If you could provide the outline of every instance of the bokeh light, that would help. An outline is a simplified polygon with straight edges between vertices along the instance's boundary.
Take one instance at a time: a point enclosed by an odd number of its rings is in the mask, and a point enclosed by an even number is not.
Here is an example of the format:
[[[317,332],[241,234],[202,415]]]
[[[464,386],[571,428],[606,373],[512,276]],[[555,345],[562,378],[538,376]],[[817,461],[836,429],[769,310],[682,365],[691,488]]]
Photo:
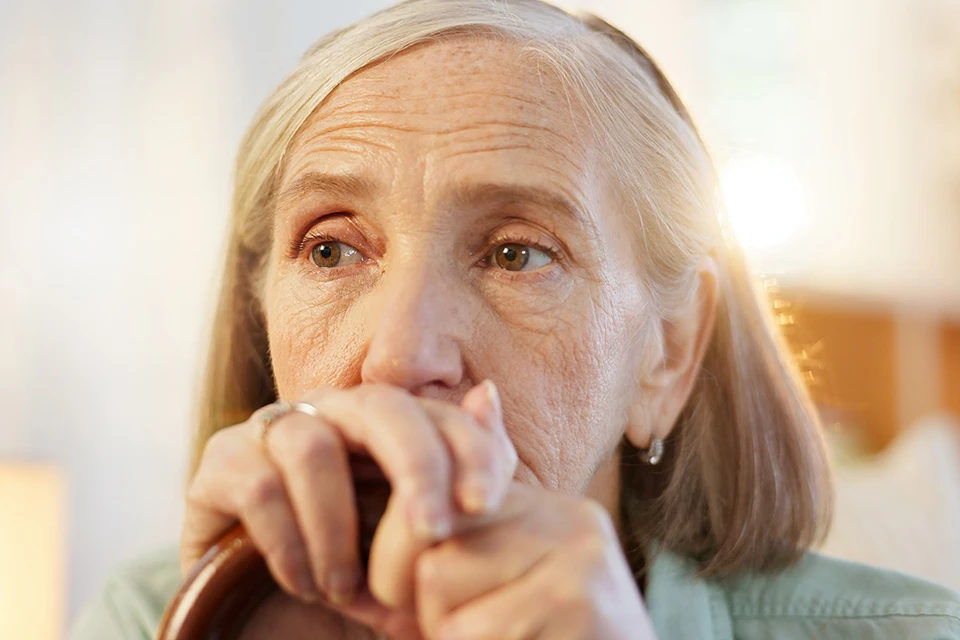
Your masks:
[[[796,175],[789,167],[770,157],[752,153],[740,153],[722,165],[720,173],[721,187],[725,202],[727,216],[740,243],[747,249],[770,249],[782,245],[791,239],[807,219],[806,201],[802,184]]]

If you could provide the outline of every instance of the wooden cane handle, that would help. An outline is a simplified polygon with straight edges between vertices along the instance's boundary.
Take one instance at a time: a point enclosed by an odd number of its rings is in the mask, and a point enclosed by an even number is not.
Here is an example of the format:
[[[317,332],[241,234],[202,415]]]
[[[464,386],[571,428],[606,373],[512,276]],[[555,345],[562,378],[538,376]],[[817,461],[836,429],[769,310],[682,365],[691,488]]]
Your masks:
[[[197,563],[166,610],[156,640],[235,640],[258,607],[279,588],[273,579],[265,562],[241,524],[237,524],[225,533]],[[358,543],[362,563],[366,566],[374,533],[389,496],[389,485],[377,467],[368,459],[351,457],[360,532]]]
[[[232,640],[238,637],[244,625],[259,605],[278,588],[271,576],[264,560],[241,525],[237,523],[204,555],[190,574],[165,612],[157,638],[161,640]]]

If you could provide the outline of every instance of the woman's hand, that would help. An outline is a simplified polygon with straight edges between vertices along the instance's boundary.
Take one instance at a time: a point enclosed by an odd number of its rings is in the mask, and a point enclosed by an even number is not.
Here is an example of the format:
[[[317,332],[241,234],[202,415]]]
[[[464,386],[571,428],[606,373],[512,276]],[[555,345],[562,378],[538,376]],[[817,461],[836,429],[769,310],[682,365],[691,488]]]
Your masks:
[[[332,638],[363,637],[364,629],[372,629],[394,640],[466,638],[655,638],[610,518],[596,502],[510,482],[517,458],[504,430],[499,401],[481,386],[468,393],[460,407],[437,401],[393,395],[378,409],[371,408],[381,387],[346,398],[352,392],[321,390],[304,398],[325,410],[319,419],[293,413],[271,426],[266,453],[257,439],[257,416],[211,440],[191,489],[182,547],[182,560],[186,570],[233,521],[243,520],[283,589],[300,599],[278,596],[256,615],[250,632],[283,630],[286,638],[323,630]],[[354,599],[337,592],[329,567],[340,558],[356,559],[356,516],[346,459],[347,450],[364,450],[378,461],[395,488],[375,536],[369,564],[369,585]],[[423,517],[423,504],[445,508],[436,527]]]
[[[502,639],[651,640],[655,638],[633,574],[621,550],[619,539],[607,511],[593,501],[514,483],[500,511],[492,517],[467,518],[472,531],[460,534],[421,553],[416,564],[417,613],[423,636],[432,640]]]
[[[393,487],[387,509],[395,530],[402,531],[402,547],[410,552],[390,563],[389,584],[412,584],[415,558],[420,551],[449,536],[455,512],[480,514],[497,508],[513,476],[516,456],[500,422],[481,425],[472,415],[500,413],[493,383],[483,383],[466,394],[460,407],[415,397],[399,389],[378,385],[363,385],[346,390],[317,388],[301,398],[318,409],[319,417],[293,411],[277,419],[261,440],[259,411],[246,423],[219,431],[208,443],[187,494],[187,507],[181,541],[181,565],[185,574],[230,525],[240,520],[265,558],[273,576],[287,593],[305,602],[345,603],[351,601],[362,581],[357,544],[358,524],[348,452],[363,452],[375,460]],[[415,637],[408,632],[412,618],[410,608],[385,609],[366,594],[355,606],[365,624],[383,632]],[[315,622],[327,615],[317,611]]]
[[[487,516],[464,516],[457,519],[454,536],[417,553],[414,582],[417,626],[427,640],[613,640],[617,639],[652,640],[656,637],[641,598],[636,581],[621,550],[616,531],[606,511],[594,501],[568,496],[513,482],[501,509]],[[397,574],[390,569],[403,551],[393,544],[389,554],[375,548],[371,558],[370,577],[372,585]],[[391,609],[377,604],[368,596],[350,605],[336,608],[352,619],[372,621]],[[385,522],[377,535],[388,535],[389,522]],[[391,638],[415,636],[399,634]]]
[[[614,640],[618,639],[653,640],[655,635],[629,564],[623,554],[615,527],[605,509],[594,501],[512,482],[501,506],[485,514],[456,516],[452,537],[425,548],[405,532],[401,514],[388,510],[377,530],[370,559],[369,582],[376,601],[368,595],[347,606],[336,606],[346,615],[374,626],[392,611],[416,610],[416,618],[405,617],[406,629],[388,637],[396,639],[410,637],[410,621],[415,621],[423,637],[429,640],[493,639],[502,640]],[[480,424],[495,434],[504,432],[499,404],[473,406],[471,412]]]

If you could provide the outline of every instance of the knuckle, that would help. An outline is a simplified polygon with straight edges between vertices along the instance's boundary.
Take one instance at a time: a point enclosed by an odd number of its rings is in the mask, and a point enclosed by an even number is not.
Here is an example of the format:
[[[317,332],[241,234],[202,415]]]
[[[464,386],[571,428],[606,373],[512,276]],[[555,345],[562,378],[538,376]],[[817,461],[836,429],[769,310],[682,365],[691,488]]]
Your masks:
[[[300,467],[308,468],[321,466],[337,455],[340,449],[340,444],[336,435],[328,429],[319,428],[306,430],[302,434],[291,442],[291,457],[294,464]]]
[[[203,504],[206,500],[206,491],[204,485],[204,479],[198,475],[191,481],[186,490],[185,499],[187,506],[195,506]]]
[[[578,501],[578,507],[579,513],[573,533],[573,544],[577,551],[577,555],[590,565],[602,562],[607,558],[612,543],[619,545],[614,529],[612,519],[607,511],[599,502],[587,499]]]
[[[563,611],[568,622],[577,616],[576,612],[582,608],[586,599],[586,595],[581,585],[580,581],[567,579],[553,581],[550,588],[546,590],[546,597],[553,611]]]
[[[230,458],[234,449],[237,431],[237,427],[226,427],[215,432],[205,441],[201,455],[201,464],[208,463],[212,460],[224,460]]]
[[[226,429],[221,429],[213,433],[207,440],[203,448],[204,454],[208,454],[213,451],[215,451],[223,447],[231,428],[224,428]]]
[[[242,504],[243,510],[248,513],[278,499],[283,495],[284,489],[283,484],[278,474],[271,472],[262,472],[249,478]]]
[[[420,447],[407,453],[403,465],[403,470],[406,475],[430,482],[442,479],[448,472],[449,464],[445,455],[427,448]]]
[[[577,544],[577,554],[586,571],[605,565],[611,551],[611,547],[605,537],[597,534],[586,534],[581,536]]]
[[[415,576],[418,592],[437,592],[442,583],[442,577],[444,574],[442,553],[429,550],[420,554],[416,562],[415,572]]]
[[[416,407],[416,402],[409,394],[402,390],[388,385],[376,384],[367,387],[364,391],[367,395],[366,401],[374,404],[384,411],[391,412],[408,412]]]
[[[613,524],[609,513],[604,506],[597,501],[592,499],[582,499],[578,500],[579,522],[582,529],[589,532],[604,536],[611,530]]]
[[[204,494],[194,481],[187,489],[184,500],[186,513],[189,515],[192,510],[202,508],[206,502]]]

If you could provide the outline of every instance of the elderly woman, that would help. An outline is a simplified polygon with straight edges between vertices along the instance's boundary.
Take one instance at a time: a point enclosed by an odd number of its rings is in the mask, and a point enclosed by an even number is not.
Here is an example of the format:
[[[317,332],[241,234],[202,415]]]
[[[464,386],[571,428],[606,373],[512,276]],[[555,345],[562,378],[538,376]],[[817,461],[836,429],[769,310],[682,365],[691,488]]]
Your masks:
[[[242,522],[282,590],[261,607],[244,632],[248,638],[562,639],[960,638],[960,597],[915,579],[827,559],[807,551],[824,529],[830,511],[827,466],[814,412],[738,252],[722,227],[712,164],[688,115],[658,68],[636,44],[601,20],[573,16],[537,0],[409,0],[322,39],[261,108],[240,149],[226,266],[206,378],[196,457],[178,552],[150,556],[123,569],[79,620],[74,638],[150,638],[181,579],[228,527]],[[351,460],[361,454],[373,459],[393,488],[366,563],[360,558]]]

